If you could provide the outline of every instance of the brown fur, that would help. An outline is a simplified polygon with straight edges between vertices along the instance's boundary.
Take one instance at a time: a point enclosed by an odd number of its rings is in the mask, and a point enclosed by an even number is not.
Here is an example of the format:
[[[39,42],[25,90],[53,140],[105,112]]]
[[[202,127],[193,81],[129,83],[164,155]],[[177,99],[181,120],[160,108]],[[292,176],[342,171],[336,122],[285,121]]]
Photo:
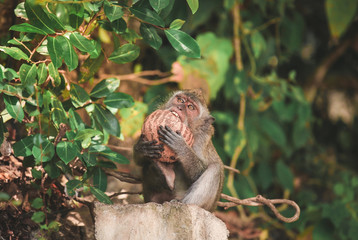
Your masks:
[[[181,135],[164,127],[157,132],[162,136],[161,142],[146,142],[141,138],[134,147],[134,158],[137,164],[143,166],[143,194],[146,202],[152,201],[161,203],[175,199],[184,203],[197,205],[207,210],[211,211],[215,210],[217,202],[221,193],[223,184],[223,164],[214,147],[211,140],[214,130],[212,124],[214,119],[210,114],[203,97],[198,90],[177,91],[160,109],[173,109],[186,116],[186,123],[193,134],[194,138],[194,142],[192,146],[187,145]],[[173,169],[175,174],[174,188],[169,187],[165,171],[158,167],[156,159],[160,158],[163,146],[162,143],[167,144],[177,155],[178,161],[169,166],[169,169]],[[187,113],[188,109],[180,110],[187,105],[181,105],[175,102],[178,96],[182,96],[189,102],[195,103],[198,108],[198,117],[191,117]]]

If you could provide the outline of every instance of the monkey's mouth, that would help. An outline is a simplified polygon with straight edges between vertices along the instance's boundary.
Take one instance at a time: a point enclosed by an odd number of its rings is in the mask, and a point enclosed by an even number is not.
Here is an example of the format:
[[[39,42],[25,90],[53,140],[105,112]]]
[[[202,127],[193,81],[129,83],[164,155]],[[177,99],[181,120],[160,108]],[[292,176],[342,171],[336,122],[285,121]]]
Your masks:
[[[171,111],[171,113],[175,116],[180,119],[180,117],[178,113],[174,111]]]

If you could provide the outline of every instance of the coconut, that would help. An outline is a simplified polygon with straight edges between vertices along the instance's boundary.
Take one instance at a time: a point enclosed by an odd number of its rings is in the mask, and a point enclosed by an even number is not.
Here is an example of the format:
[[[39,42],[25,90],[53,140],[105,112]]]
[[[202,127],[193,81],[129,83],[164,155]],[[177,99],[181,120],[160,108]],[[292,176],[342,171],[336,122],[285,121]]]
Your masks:
[[[190,146],[192,146],[194,140],[193,135],[188,127],[176,116],[169,110],[157,110],[152,113],[146,118],[142,128],[142,133],[147,141],[151,141],[155,140],[161,143],[159,139],[158,132],[159,126],[163,126],[163,127],[167,126],[171,128],[175,132],[180,132],[186,142]],[[163,144],[164,150],[162,153],[162,157],[158,161],[171,163],[177,161],[176,154],[165,144]]]

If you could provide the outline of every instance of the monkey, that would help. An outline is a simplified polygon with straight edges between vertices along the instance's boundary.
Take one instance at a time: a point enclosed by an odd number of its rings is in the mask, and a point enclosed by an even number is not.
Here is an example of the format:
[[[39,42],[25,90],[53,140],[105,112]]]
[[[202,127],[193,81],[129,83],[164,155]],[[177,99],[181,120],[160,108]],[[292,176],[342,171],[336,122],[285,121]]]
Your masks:
[[[210,114],[202,94],[199,90],[182,90],[174,93],[159,109],[164,110],[168,110],[178,117],[189,128],[193,135],[194,141],[191,148],[185,141],[179,132],[175,132],[169,126],[160,126],[158,130],[159,144],[156,140],[150,141],[146,141],[143,134],[133,148],[134,156],[134,160],[136,164],[142,166],[143,194],[145,202],[156,202],[161,204],[166,201],[179,201],[186,204],[193,204],[211,212],[215,210],[218,201],[222,190],[224,177],[224,166],[213,144],[211,139],[214,133],[213,123],[215,119]],[[163,150],[163,144],[166,144],[176,155],[177,161],[173,163],[160,163],[173,171],[168,171],[157,164]],[[173,188],[168,185],[169,180],[175,177]],[[173,172],[176,176],[169,176]]]

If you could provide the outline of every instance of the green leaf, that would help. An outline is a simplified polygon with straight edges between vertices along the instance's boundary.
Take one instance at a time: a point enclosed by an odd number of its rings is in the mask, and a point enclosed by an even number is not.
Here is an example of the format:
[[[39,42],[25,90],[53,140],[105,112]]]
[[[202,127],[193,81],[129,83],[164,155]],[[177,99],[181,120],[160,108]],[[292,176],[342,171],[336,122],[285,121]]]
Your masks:
[[[114,108],[119,108],[117,109],[125,108],[129,108],[133,106],[134,105],[134,101],[132,97],[130,95],[123,93],[119,92],[115,92],[108,95],[109,96],[105,98],[104,103],[107,106]]]
[[[89,147],[92,141],[92,137],[98,136],[102,136],[103,134],[102,132],[92,129],[83,129],[85,130],[80,130],[77,134],[75,138],[75,140],[77,140],[81,141],[81,147],[85,149]]]
[[[115,136],[119,137],[121,133],[120,130],[120,126],[118,120],[109,110],[104,108],[100,105],[99,104],[95,104],[93,115],[101,126],[110,134]]]
[[[88,40],[88,39],[77,32],[75,32],[70,35],[70,42],[77,48],[81,51],[86,53],[90,53],[96,50],[96,48],[92,41]]]
[[[15,119],[21,123],[24,117],[24,112],[20,102],[18,98],[13,96],[5,95],[3,95],[3,97],[6,109],[9,114]]]
[[[27,23],[24,23],[20,24],[11,26],[9,30],[22,32],[35,33],[39,34],[46,35],[47,33],[39,28],[36,27]]]
[[[28,17],[31,24],[41,29],[45,32],[49,34],[51,34],[55,33],[54,27],[56,26],[51,19],[39,4],[36,4],[36,0],[26,0],[25,5],[26,13]]]
[[[5,73],[4,75],[5,69],[0,63],[0,81],[4,79],[5,77]]]
[[[293,189],[293,180],[294,178],[292,173],[289,167],[281,160],[276,163],[276,174],[278,178],[280,183],[284,188],[290,190],[292,193]]]
[[[13,58],[17,60],[22,60],[30,61],[30,59],[23,51],[16,47],[10,47],[0,46],[0,51],[1,51],[5,53]]]
[[[61,78],[58,71],[57,70],[52,62],[51,61],[48,65],[48,69],[50,77],[50,78],[55,86],[59,86],[61,83]]]
[[[71,129],[78,132],[79,131],[85,129],[85,125],[80,116],[77,112],[76,113],[72,107],[68,112],[69,121]]]
[[[133,6],[130,10],[135,16],[144,21],[161,27],[164,27],[165,23],[164,22],[159,15],[155,12],[150,10],[150,9],[137,6]]]
[[[170,29],[172,29],[179,30],[185,22],[184,20],[179,19],[175,19],[170,25]]]
[[[84,64],[81,66],[80,71],[80,77],[79,75],[80,82],[86,82],[92,79],[95,73],[97,73],[99,68],[100,68],[104,59],[104,55],[101,51],[101,53],[98,58],[92,59],[89,57],[85,60]]]
[[[97,167],[97,168],[94,169],[93,176],[93,183],[94,187],[95,187],[99,189],[104,192],[106,191],[107,185],[107,175],[105,173],[102,169]]]
[[[32,177],[33,177],[37,179],[41,179],[42,177],[42,172],[38,170],[37,170],[34,168],[31,169]]]
[[[57,154],[60,158],[63,161],[67,164],[75,158],[77,154],[77,149],[73,142],[61,142],[57,144],[56,149]]]
[[[150,4],[154,10],[158,13],[163,9],[169,5],[169,1],[171,0],[149,0]]]
[[[37,72],[38,83],[39,85],[43,84],[46,80],[48,76],[48,72],[47,67],[45,63],[40,63],[38,67]]]
[[[92,137],[100,135],[101,137],[103,134],[103,133],[97,130],[91,129],[86,129],[79,131],[76,136],[75,140],[85,140],[87,138],[92,138]]]
[[[75,190],[83,186],[82,182],[76,179],[72,180],[70,180],[66,183],[67,193],[70,197],[71,196],[75,195]]]
[[[35,158],[37,163],[46,162],[50,161],[53,157],[55,153],[55,149],[53,144],[50,141],[46,140],[41,143],[41,144],[33,146],[32,152]]]
[[[88,152],[84,152],[81,156],[81,159],[86,163],[87,167],[96,166],[97,164],[97,160],[95,155],[90,153],[90,152],[86,151]]]
[[[113,92],[119,87],[120,81],[119,79],[115,78],[107,78],[109,79],[105,79],[98,83],[92,90],[90,94],[91,97],[99,98],[108,96],[109,94]]]
[[[260,126],[263,131],[264,132],[270,137],[272,141],[273,141],[282,148],[286,145],[287,141],[285,133],[281,126],[277,123],[268,118],[264,117],[262,118],[260,118]]]
[[[57,128],[59,128],[59,125],[62,123],[67,124],[68,122],[66,112],[63,107],[62,103],[54,96],[52,96],[51,101],[52,107],[51,112],[52,110],[51,118],[52,116],[52,120]]]
[[[158,50],[162,44],[162,40],[160,36],[158,34],[155,28],[147,24],[142,23],[140,27],[140,32],[145,42],[155,49]]]
[[[45,217],[45,216],[44,212],[40,211],[38,212],[36,212],[32,215],[31,220],[37,223],[42,223],[44,221]]]
[[[93,153],[97,153],[101,156],[110,160],[114,162],[116,162],[120,164],[129,164],[129,160],[127,158],[120,154],[111,150],[110,148],[104,145],[94,145],[89,148],[89,152]]]
[[[5,127],[3,121],[3,119],[0,115],[0,142],[3,143],[4,139],[4,133]]]
[[[22,2],[18,4],[14,11],[15,15],[20,18],[28,19],[25,8],[25,2]]]
[[[34,64],[31,66],[26,64],[22,64],[19,70],[20,79],[22,83],[23,86],[30,86],[35,84],[36,83],[37,69],[36,64]]]
[[[31,206],[32,207],[36,209],[40,209],[43,205],[43,200],[40,198],[36,198],[32,201]]]
[[[121,34],[121,37],[126,41],[129,43],[133,44],[137,39],[141,39],[143,38],[139,35],[138,35],[136,31],[130,28],[127,28],[124,33]]]
[[[58,36],[57,38],[56,36],[55,45],[56,51],[61,55],[64,60],[65,64],[68,66],[69,70],[70,71],[71,71],[77,68],[78,64],[78,57],[72,46],[70,42],[66,37],[62,36]]]
[[[110,23],[110,25],[113,31],[118,34],[122,34],[126,31],[127,27],[127,24],[123,18],[121,18],[119,19],[114,21]]]
[[[101,202],[108,204],[113,204],[113,203],[109,197],[102,191],[99,189],[95,187],[90,187],[90,190],[93,195]]]
[[[112,22],[119,19],[123,16],[123,12],[122,7],[121,7],[117,5],[111,5],[111,3],[107,1],[105,1],[104,4],[104,10],[105,14],[111,22]]]
[[[108,148],[109,149],[100,152],[99,155],[104,157],[114,162],[121,164],[129,164],[129,160],[127,158],[120,154],[116,152],[115,152]]]
[[[50,178],[55,179],[59,177],[61,175],[62,171],[56,164],[60,163],[59,162],[63,163],[60,161],[59,161],[55,163],[54,161],[50,161],[43,164],[46,172]]]
[[[62,173],[60,168],[53,162],[55,161],[52,161],[44,163],[44,168],[46,172],[50,178],[54,179],[58,178],[61,174]]]
[[[169,41],[175,50],[180,54],[184,55],[188,57],[196,58],[200,58],[200,49],[197,43],[192,37],[185,33],[179,30],[174,29],[170,29],[164,31]]]
[[[68,8],[70,9],[69,20],[71,26],[75,29],[79,28],[81,25],[84,19],[84,8],[83,4],[75,3],[73,4],[68,4],[69,6]]]
[[[258,30],[251,35],[251,43],[254,55],[255,58],[258,59],[262,53],[266,50],[266,42],[262,35]]]
[[[357,10],[358,2],[355,0],[342,0],[338,1],[334,0],[326,0],[325,3],[326,12],[331,33],[331,34],[334,38],[338,38],[345,32],[349,25],[352,21],[353,20]]]
[[[4,88],[3,86],[3,90],[2,92],[7,95],[12,96],[20,95],[21,97],[21,93],[22,91],[18,88],[16,88],[9,84],[5,84]]]
[[[73,105],[77,108],[84,106],[90,99],[89,95],[83,88],[76,84],[71,84],[70,95],[71,101]]]
[[[62,64],[62,58],[61,49],[56,48],[56,38],[50,37],[48,37],[47,40],[47,48],[53,64],[56,69],[60,67]]]
[[[116,63],[121,64],[127,63],[133,61],[138,57],[140,53],[140,49],[139,46],[132,44],[124,44],[119,48],[114,51],[108,59]]]
[[[116,169],[117,167],[115,164],[115,163],[107,161],[99,161],[97,165],[98,166],[103,168]]]
[[[7,193],[3,192],[0,192],[0,202],[7,201],[11,198],[10,197]]]
[[[4,73],[6,80],[9,80],[10,81],[16,78],[19,78],[19,76],[16,72],[16,71],[10,68],[6,68]],[[6,86],[6,84],[4,88],[5,90]]]
[[[194,13],[198,10],[199,6],[199,0],[187,0],[187,2],[193,14],[196,14]]]
[[[17,142],[13,145],[14,154],[16,157],[21,156],[25,157],[33,155],[32,154],[32,149],[34,145],[33,138],[33,136],[29,136],[25,138],[24,138]]]

